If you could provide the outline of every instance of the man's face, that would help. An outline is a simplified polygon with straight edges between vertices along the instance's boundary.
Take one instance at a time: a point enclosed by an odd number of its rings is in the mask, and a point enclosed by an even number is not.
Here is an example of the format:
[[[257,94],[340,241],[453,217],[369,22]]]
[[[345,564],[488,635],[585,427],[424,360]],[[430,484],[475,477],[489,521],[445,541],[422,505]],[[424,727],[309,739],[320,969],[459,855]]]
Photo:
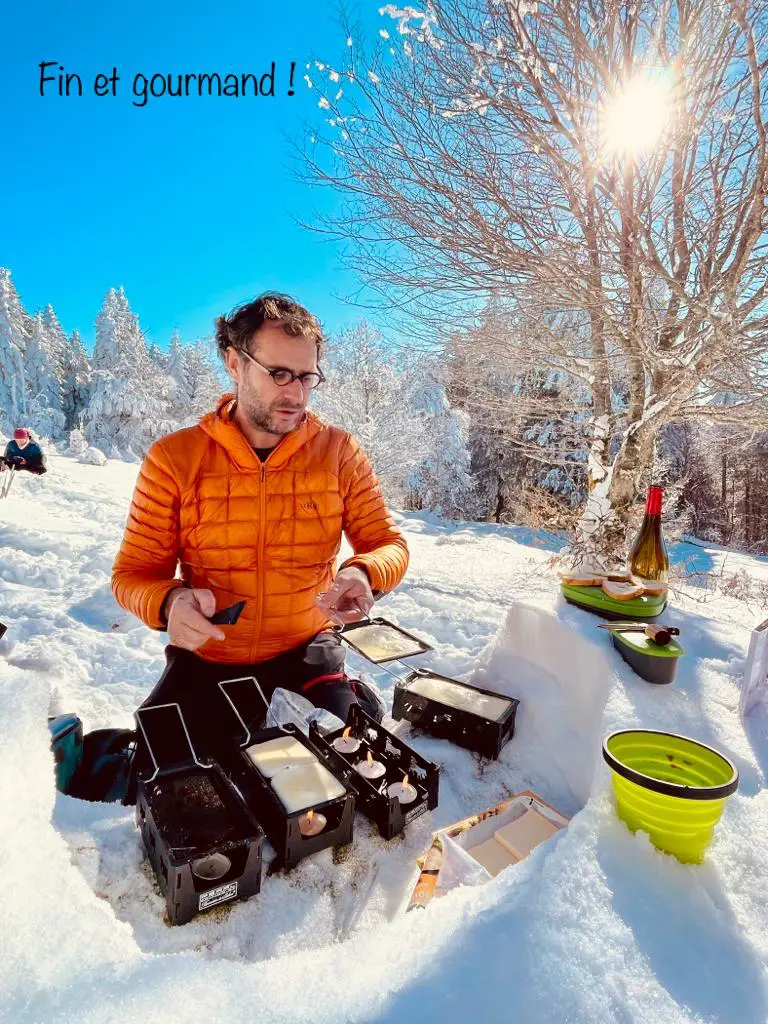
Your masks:
[[[309,393],[297,379],[285,386],[278,386],[269,374],[231,348],[226,351],[226,363],[229,374],[237,385],[238,403],[251,426],[279,438],[296,428],[301,421],[308,404]],[[314,340],[302,337],[290,337],[279,325],[267,324],[259,330],[248,346],[249,353],[268,369],[286,368],[297,374],[317,371],[317,352]]]
[[[25,437],[17,440],[16,442],[19,448],[23,450],[29,443],[29,437]]]

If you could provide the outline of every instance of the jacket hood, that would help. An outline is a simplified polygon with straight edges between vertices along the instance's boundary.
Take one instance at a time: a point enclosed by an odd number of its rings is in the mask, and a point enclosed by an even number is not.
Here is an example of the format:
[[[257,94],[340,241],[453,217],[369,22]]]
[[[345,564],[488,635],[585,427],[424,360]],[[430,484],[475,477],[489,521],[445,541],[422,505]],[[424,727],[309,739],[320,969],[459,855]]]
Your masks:
[[[237,402],[236,394],[226,393],[220,398],[214,411],[206,414],[201,418],[198,425],[205,433],[224,448],[231,459],[240,469],[259,470],[262,464],[249,442],[234,419],[234,414]],[[316,416],[307,410],[303,419],[295,429],[283,436],[269,457],[269,466],[276,468],[283,464],[309,440],[328,427]]]

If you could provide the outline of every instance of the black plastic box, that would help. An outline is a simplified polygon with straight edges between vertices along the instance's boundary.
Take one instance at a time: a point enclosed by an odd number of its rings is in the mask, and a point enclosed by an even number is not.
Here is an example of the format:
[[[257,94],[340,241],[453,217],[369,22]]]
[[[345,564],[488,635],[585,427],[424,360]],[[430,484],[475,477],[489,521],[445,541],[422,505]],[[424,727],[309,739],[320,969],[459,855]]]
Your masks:
[[[277,856],[270,868],[270,874],[282,869],[291,870],[302,859],[329,847],[347,844],[352,841],[355,809],[354,793],[350,785],[351,770],[341,756],[318,740],[319,732],[312,722],[309,740],[293,723],[280,727],[254,729],[252,725],[263,723],[266,702],[254,679],[240,679],[219,684],[241,722],[244,737],[224,766],[263,828]],[[311,809],[326,816],[327,824],[324,830],[316,836],[305,836],[300,832],[298,820],[309,808],[288,813],[268,781],[259,771],[244,751],[252,745],[282,736],[290,736],[312,751],[318,759],[347,790],[346,794],[316,805]]]
[[[313,738],[317,744],[327,746],[353,768],[348,782],[355,792],[357,809],[377,824],[381,836],[387,841],[401,832],[406,825],[438,805],[439,777],[439,766],[424,758],[365,713],[360,705],[354,704],[349,709],[346,724],[351,729],[350,736],[361,741],[361,747],[354,754],[346,754],[336,751],[332,744],[334,739],[342,736],[344,729],[339,729],[322,738],[318,732]],[[402,806],[397,798],[388,796],[386,787],[402,781],[405,774],[417,791],[416,801]],[[387,771],[380,779],[370,780],[359,774],[352,766],[366,758],[369,749],[374,759],[384,764]],[[310,728],[311,733],[316,730],[314,724]]]
[[[425,669],[416,669],[395,685],[392,718],[409,720],[411,725],[439,738],[445,739],[476,752],[489,759],[497,759],[504,745],[514,736],[515,721],[519,700],[473,686]],[[510,705],[501,718],[495,721],[469,711],[455,708],[428,697],[408,691],[408,683],[421,676],[428,676],[451,683],[487,696],[508,700]]]
[[[200,912],[230,900],[246,898],[259,892],[261,887],[263,831],[235,788],[216,762],[204,763],[197,760],[178,703],[140,709],[136,714],[137,723],[143,734],[153,763],[152,773],[137,782],[136,822],[166,904],[171,925],[185,924]]]

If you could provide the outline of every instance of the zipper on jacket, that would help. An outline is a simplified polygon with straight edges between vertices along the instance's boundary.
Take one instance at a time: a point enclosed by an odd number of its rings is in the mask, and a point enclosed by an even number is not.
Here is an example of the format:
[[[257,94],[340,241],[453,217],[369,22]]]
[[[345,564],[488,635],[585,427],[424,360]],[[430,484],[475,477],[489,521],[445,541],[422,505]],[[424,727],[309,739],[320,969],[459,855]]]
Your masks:
[[[264,580],[265,570],[264,555],[266,536],[266,463],[262,462],[260,466],[259,511],[259,518],[257,551],[258,563],[256,567],[256,578],[258,582],[257,597],[256,629],[252,648],[250,662],[254,663],[257,653],[262,631],[264,596],[265,585]]]

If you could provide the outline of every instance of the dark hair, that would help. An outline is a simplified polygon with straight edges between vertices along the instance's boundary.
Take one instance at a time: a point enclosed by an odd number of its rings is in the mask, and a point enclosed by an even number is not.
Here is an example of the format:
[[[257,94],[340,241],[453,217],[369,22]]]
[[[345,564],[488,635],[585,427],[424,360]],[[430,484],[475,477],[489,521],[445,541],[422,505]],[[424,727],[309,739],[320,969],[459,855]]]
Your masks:
[[[273,323],[280,326],[286,334],[292,337],[305,337],[315,342],[318,361],[321,357],[325,339],[321,324],[315,316],[289,296],[273,292],[266,292],[250,302],[237,307],[227,316],[220,316],[215,320],[217,346],[222,358],[228,348],[247,349],[256,332],[266,323]]]

